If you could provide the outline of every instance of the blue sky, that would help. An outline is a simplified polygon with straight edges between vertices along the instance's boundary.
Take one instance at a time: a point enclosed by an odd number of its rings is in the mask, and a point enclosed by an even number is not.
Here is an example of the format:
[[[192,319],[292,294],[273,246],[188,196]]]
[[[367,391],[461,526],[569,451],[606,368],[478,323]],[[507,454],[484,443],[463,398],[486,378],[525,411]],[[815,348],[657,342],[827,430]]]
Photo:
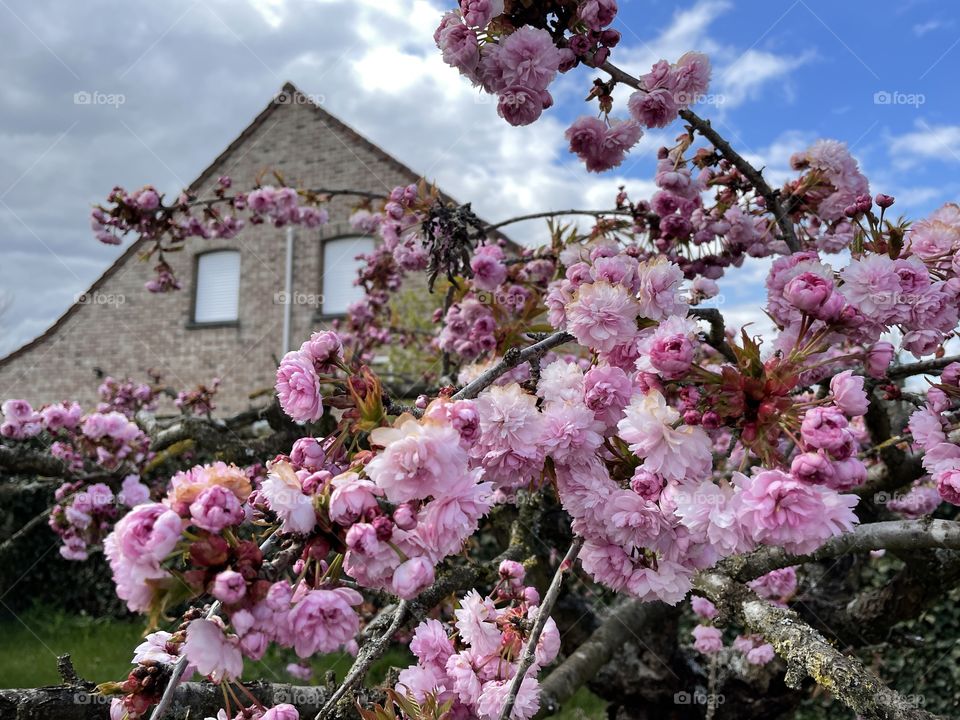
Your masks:
[[[608,207],[621,182],[638,198],[649,194],[655,149],[676,137],[680,124],[647,134],[621,168],[603,175],[590,175],[566,152],[562,130],[578,114],[595,111],[582,103],[595,73],[582,69],[561,78],[552,89],[557,103],[534,127],[512,129],[496,116],[495,107],[440,60],[431,35],[446,3],[428,0],[176,0],[153,4],[55,0],[3,0],[0,4],[0,60],[7,72],[0,93],[0,290],[13,304],[0,321],[0,354],[13,349],[46,329],[109,264],[119,250],[96,244],[88,229],[88,209],[116,184],[134,187],[150,182],[171,193],[186,185],[248,124],[288,79],[334,114],[492,221],[525,212],[576,206]],[[789,176],[788,156],[821,136],[847,141],[871,181],[872,189],[897,196],[897,211],[916,217],[960,196],[960,104],[954,83],[960,63],[960,4],[938,0],[886,3],[828,0],[786,2],[622,0],[617,26],[624,38],[611,59],[637,74],[661,57],[673,60],[688,49],[706,51],[714,62],[713,103],[696,108],[778,184]],[[724,284],[725,310],[735,321],[755,317],[765,265],[755,262]],[[120,104],[76,104],[78,91],[123,96]],[[514,227],[515,238],[532,243],[545,236],[542,223]]]

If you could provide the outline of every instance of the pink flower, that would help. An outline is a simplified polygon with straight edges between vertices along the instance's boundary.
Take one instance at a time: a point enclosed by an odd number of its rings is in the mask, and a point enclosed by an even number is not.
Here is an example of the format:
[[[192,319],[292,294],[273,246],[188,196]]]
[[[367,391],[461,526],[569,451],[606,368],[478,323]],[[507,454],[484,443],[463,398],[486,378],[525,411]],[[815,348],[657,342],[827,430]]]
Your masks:
[[[299,658],[307,658],[319,652],[329,653],[350,642],[359,630],[359,620],[352,606],[360,605],[364,599],[359,593],[349,588],[340,587],[334,590],[312,590],[306,593],[289,613],[289,620],[294,640],[294,648]]]
[[[361,517],[368,511],[378,507],[375,495],[381,495],[382,491],[370,480],[361,479],[357,473],[345,473],[334,478],[331,482],[333,490],[330,496],[329,515],[332,521],[345,526],[349,525]]]
[[[749,479],[737,473],[734,477],[741,488],[741,524],[750,531],[757,542],[781,546],[791,554],[811,553],[831,537],[851,530],[858,521],[852,509],[859,499],[854,495],[842,495],[822,486],[803,483],[778,470],[766,470]]]
[[[722,487],[708,479],[698,484],[689,483],[681,486],[668,486],[663,495],[675,504],[675,513],[682,525],[693,532],[706,537],[710,543],[725,555],[749,550],[752,546],[748,539],[749,529],[742,527],[738,517],[740,497],[729,484],[724,483]]]
[[[784,299],[798,309],[816,317],[820,317],[822,307],[834,293],[834,284],[827,279],[813,272],[803,272],[789,281],[783,289],[783,295]]]
[[[229,569],[219,572],[214,580],[211,593],[214,597],[227,605],[231,605],[240,601],[246,595],[246,582],[243,576],[237,572]]]
[[[240,524],[245,518],[243,509],[235,494],[225,487],[220,485],[213,485],[203,490],[190,506],[190,514],[195,525],[203,529],[214,533],[218,533],[228,526]]]
[[[343,349],[341,339],[335,332],[329,331],[314,332],[308,341],[304,342],[300,348],[300,353],[311,360],[316,368],[321,372],[325,373],[332,372],[334,363],[343,359]]]
[[[640,263],[637,270],[639,290],[640,316],[651,320],[660,321],[671,315],[686,315],[687,305],[684,293],[680,292],[683,279],[683,271],[675,264],[660,256],[652,260]]]
[[[853,376],[852,371],[848,370],[835,375],[830,382],[830,388],[836,404],[844,413],[850,417],[865,415],[869,406],[869,402],[864,387],[864,378],[860,376]]]
[[[187,628],[185,641],[182,649],[183,653],[200,674],[209,677],[215,682],[234,679],[242,675],[243,661],[238,639],[236,635],[226,635],[220,619],[199,619],[191,622]]]
[[[433,666],[414,665],[403,670],[399,673],[396,689],[402,696],[410,697],[419,703],[423,703],[427,695],[431,695],[442,698],[446,690],[447,679],[441,670]]]
[[[470,77],[475,74],[480,59],[479,46],[476,31],[458,21],[455,13],[448,13],[443,22],[447,23],[447,18],[452,15],[454,19],[446,25],[442,24],[435,35],[438,47],[441,51],[444,62],[453,67],[458,69],[461,73]]]
[[[638,90],[631,95],[628,101],[628,107],[632,117],[647,128],[661,128],[671,123],[678,115],[679,108],[672,90],[665,88],[658,88],[647,92]]]
[[[565,462],[572,456],[581,456],[588,453],[592,453],[604,442],[601,434],[602,426],[595,418],[594,412],[581,403],[549,402],[542,414],[543,443],[546,453],[559,462]]]
[[[461,600],[459,609],[455,610],[456,624],[461,639],[478,653],[486,655],[495,652],[500,644],[501,634],[496,624],[497,610],[490,599],[481,597],[475,589],[471,589]]]
[[[164,560],[172,551],[181,536],[183,522],[180,517],[161,503],[151,503],[138,506],[116,523],[113,534],[119,553],[132,562],[143,565],[155,565]]]
[[[493,291],[504,282],[507,276],[507,269],[503,262],[504,254],[500,246],[491,244],[479,247],[475,252],[470,264],[473,275],[473,284],[482,290]]]
[[[854,260],[840,273],[844,282],[839,291],[864,315],[885,322],[895,311],[901,289],[900,282],[893,260],[887,255],[871,254],[859,259]]]
[[[300,720],[300,715],[298,710],[291,704],[283,703],[267,710],[263,715],[261,720]]]
[[[881,379],[886,375],[886,371],[894,355],[894,349],[893,345],[885,341],[880,341],[872,345],[868,350],[866,356],[866,368],[869,375],[874,378]]]
[[[774,659],[775,654],[773,646],[768,643],[762,643],[747,651],[746,656],[747,661],[754,665],[764,665],[770,662]]]
[[[643,468],[668,480],[692,480],[704,477],[712,467],[712,454],[710,438],[702,428],[684,425],[674,428],[679,419],[678,411],[668,406],[662,394],[653,390],[644,395],[636,395],[625,410],[625,416],[618,424],[621,439],[628,443],[630,450],[644,460]]]
[[[845,450],[853,441],[846,418],[836,407],[812,407],[805,413],[801,426],[801,436],[805,444],[813,448],[823,449],[835,454],[840,452],[845,457],[851,454]]]
[[[301,681],[307,681],[311,679],[313,675],[313,669],[308,665],[300,663],[289,663],[286,667],[286,672]]]
[[[620,368],[607,365],[598,365],[586,372],[583,377],[584,399],[586,404],[594,413],[596,418],[606,425],[614,424],[622,415],[623,408],[629,403],[633,390],[631,382],[625,371]]]
[[[285,462],[275,462],[269,466],[270,472],[260,488],[260,495],[266,502],[268,506],[282,520],[281,531],[292,533],[308,533],[316,526],[316,517],[311,498],[304,494],[300,483],[291,465]]]
[[[531,124],[537,120],[541,115],[545,105],[550,103],[544,102],[549,98],[549,94],[544,91],[537,91],[521,86],[511,86],[504,89],[499,96],[497,110],[499,115],[510,124],[517,127]]]
[[[695,340],[698,329],[696,322],[691,319],[674,316],[666,318],[653,332],[644,335],[637,346],[641,356],[637,361],[637,369],[646,372],[658,372],[665,380],[675,380],[681,378],[690,371],[699,342]]]
[[[462,0],[460,4],[464,20],[469,25],[473,27],[484,27],[489,23],[491,19],[498,16],[503,13],[504,7],[504,0]]]
[[[445,556],[458,552],[462,547],[464,541],[477,529],[479,519],[488,512],[491,506],[492,484],[488,482],[477,482],[483,475],[483,469],[477,468],[471,471],[464,471],[462,478],[457,486],[451,486],[445,494],[431,499],[418,514],[414,533],[429,551],[429,556],[438,563]]]
[[[449,657],[454,654],[454,647],[442,623],[434,619],[428,619],[419,625],[415,630],[409,646],[412,653],[419,659],[420,663],[426,666],[431,665],[441,667],[445,666]]]
[[[927,407],[916,410],[910,417],[908,424],[914,443],[922,448],[927,449],[946,441],[941,415]]]
[[[615,286],[605,282],[582,285],[577,291],[573,301],[566,308],[568,330],[582,344],[595,350],[610,351],[617,346],[631,341],[637,335],[636,320],[640,310],[635,299],[620,285]]]
[[[751,588],[762,598],[786,602],[796,592],[797,584],[796,567],[790,566],[785,568],[774,570],[748,583]]]
[[[468,706],[476,705],[482,691],[483,685],[477,674],[478,670],[474,669],[473,658],[477,653],[469,650],[449,656],[445,665],[445,672],[451,682],[452,688],[461,702]]]
[[[501,88],[519,86],[535,91],[545,90],[554,79],[563,56],[555,45],[548,31],[529,25],[525,25],[501,40],[497,58],[501,75]]]
[[[432,584],[435,578],[434,565],[425,557],[420,556],[412,558],[402,563],[394,572],[390,586],[392,592],[403,599],[412,599]]]
[[[701,625],[697,625],[692,632],[695,639],[694,646],[697,651],[706,654],[714,654],[721,651],[723,647],[723,640],[721,631],[717,628],[711,626]]]
[[[498,720],[504,708],[511,684],[507,679],[503,681],[491,681],[485,684],[477,704],[477,714],[480,720]],[[510,714],[510,720],[528,720],[536,714],[540,707],[539,686],[536,677],[528,676],[523,679]]]
[[[374,429],[370,435],[371,443],[385,448],[366,466],[366,473],[394,504],[444,493],[445,488],[449,488],[450,479],[463,477],[467,462],[466,451],[461,447],[459,433],[447,423],[421,422],[408,417],[399,419],[397,427]]]
[[[300,351],[291,351],[284,356],[277,371],[276,389],[279,401],[285,413],[297,422],[310,422],[318,420],[323,414],[322,398],[320,388],[320,382],[311,358]]]
[[[539,441],[543,434],[541,413],[537,410],[535,397],[526,393],[516,382],[501,386],[492,386],[479,395],[475,402],[480,418],[480,439],[470,448],[470,455],[485,471],[485,479],[490,480],[496,488],[513,488],[528,484],[535,473],[539,473],[544,463],[544,449]]]
[[[794,457],[791,466],[791,475],[800,480],[818,484],[831,485],[835,475],[834,463],[822,451],[801,453]]]
[[[679,94],[678,99],[679,104],[688,105],[693,104],[697,96],[701,95],[708,90],[711,71],[711,65],[708,57],[703,53],[692,51],[687,51],[677,61],[673,71],[675,87]]]
[[[596,32],[599,32],[612,23],[616,16],[618,9],[616,0],[587,0],[579,5],[578,10],[578,17],[587,27]]]
[[[498,574],[501,580],[505,581],[510,587],[515,588],[521,587],[523,583],[525,575],[525,569],[521,563],[510,560],[503,560],[498,569]]]
[[[695,595],[691,597],[691,605],[694,613],[704,620],[713,620],[717,615],[717,608],[711,601],[703,597]]]
[[[620,166],[627,151],[639,141],[643,133],[640,124],[632,120],[614,121],[609,127],[596,117],[584,116],[574,121],[565,134],[568,141],[570,151],[577,155],[585,162],[587,170],[591,172],[602,172]]]
[[[939,495],[946,501],[954,505],[960,505],[960,463],[956,463],[953,467],[948,467],[942,470],[935,475],[935,479]]]

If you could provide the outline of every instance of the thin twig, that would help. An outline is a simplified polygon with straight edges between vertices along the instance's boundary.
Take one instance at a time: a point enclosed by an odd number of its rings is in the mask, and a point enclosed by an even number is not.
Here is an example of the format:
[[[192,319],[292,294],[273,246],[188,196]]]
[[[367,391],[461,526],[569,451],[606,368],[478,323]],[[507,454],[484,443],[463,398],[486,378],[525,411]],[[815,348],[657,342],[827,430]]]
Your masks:
[[[564,215],[579,215],[599,217],[607,215],[620,215],[633,217],[633,213],[628,210],[594,210],[568,209],[566,210],[546,211],[517,216],[499,222],[494,224],[488,224],[485,229],[488,232],[503,227],[507,225],[529,220],[548,218]]]
[[[713,145],[720,154],[736,167],[745,178],[764,199],[768,210],[773,213],[781,233],[781,238],[792,252],[799,252],[800,244],[792,222],[780,201],[780,191],[772,189],[763,177],[761,172],[755,168],[732,147],[712,126],[709,121],[701,118],[688,108],[679,111],[680,116]],[[611,76],[614,80],[639,90],[644,89],[638,79],[607,61],[600,68]]]
[[[487,370],[452,396],[452,400],[469,399],[474,398],[486,388],[492,384],[501,376],[515,367],[532,359],[541,357],[555,347],[567,343],[574,339],[572,335],[562,331],[553,334],[521,350],[512,348],[506,352],[502,360],[493,367]]]
[[[549,617],[558,598],[564,574],[568,570],[572,567],[584,542],[583,537],[576,537],[561,562],[537,611],[536,619],[518,664],[515,676],[511,682],[506,700],[498,720],[507,720],[511,715],[519,691],[525,676],[534,661],[537,644]]]
[[[169,680],[158,704],[150,716],[150,720],[159,720],[169,707],[174,698],[174,693],[188,664],[188,659],[184,653],[174,666]],[[262,554],[270,551],[277,540],[277,533],[273,532],[259,547]],[[220,601],[215,601],[205,616],[206,620],[212,618],[219,612],[221,605]]]
[[[340,699],[358,683],[362,680],[372,665],[385,651],[391,640],[406,620],[410,605],[409,601],[403,600],[398,604],[389,627],[378,637],[365,643],[359,651],[356,660],[340,686],[317,714],[315,720],[321,720],[332,713]]]

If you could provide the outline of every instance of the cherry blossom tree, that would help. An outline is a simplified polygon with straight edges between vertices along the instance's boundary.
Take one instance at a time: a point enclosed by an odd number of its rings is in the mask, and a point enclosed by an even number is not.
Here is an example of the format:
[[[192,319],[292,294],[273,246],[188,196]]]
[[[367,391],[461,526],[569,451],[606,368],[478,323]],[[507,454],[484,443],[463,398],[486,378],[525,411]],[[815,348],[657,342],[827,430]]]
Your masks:
[[[583,74],[595,112],[575,120],[564,136],[590,173],[616,168],[648,128],[676,127],[676,144],[658,150],[654,195],[637,200],[621,187],[608,208],[549,211],[488,224],[423,182],[379,195],[347,188],[235,187],[223,176],[213,196],[165,198],[153,188],[115,189],[93,213],[94,232],[102,243],[147,238],[157,273],[146,290],[171,293],[181,286],[163,257],[192,238],[233,237],[250,223],[321,225],[330,197],[354,197],[353,226],[381,238],[356,280],[366,293],[344,320],[313,334],[279,362],[271,438],[252,447],[262,462],[249,465],[250,444],[232,434],[238,420],[211,420],[216,383],[179,394],[178,405],[191,412],[167,428],[151,427],[147,415],[154,391],[113,381],[96,411],[65,403],[35,409],[21,399],[3,403],[6,466],[34,469],[49,461],[70,474],[49,522],[63,537],[63,555],[79,560],[102,545],[121,599],[148,618],[153,631],[136,650],[128,678],[99,685],[114,720],[181,716],[187,708],[220,718],[393,717],[522,720],[553,713],[635,640],[649,651],[639,662],[667,667],[626,717],[768,717],[798,705],[812,680],[863,718],[930,718],[921,702],[895,692],[849,651],[919,613],[960,579],[960,437],[957,432],[960,362],[944,350],[958,329],[960,208],[950,204],[915,222],[889,216],[895,198],[876,193],[843,143],[822,139],[790,159],[795,176],[776,189],[693,109],[709,88],[710,60],[698,51],[659,61],[640,78],[614,66],[616,0],[464,0],[441,18],[434,37],[444,60],[481,91],[497,97],[497,113],[511,125],[533,124],[553,103],[549,88],[560,72]],[[377,348],[423,342],[422,334],[394,325],[390,300],[416,272],[443,298],[430,346],[443,360],[443,373],[418,379],[428,392],[405,398],[381,378]],[[301,659],[345,648],[356,657],[343,681],[298,688],[241,684],[245,659],[259,660],[273,644]],[[768,338],[731,326],[711,303],[725,274],[751,258],[768,258],[765,312],[776,329]],[[793,602],[817,573],[847,557],[868,562],[879,551],[906,561],[886,589],[833,583],[812,612]],[[411,663],[383,689],[363,687],[364,677],[397,637],[410,629]],[[550,221],[551,243],[514,254],[497,231],[536,216]],[[209,453],[209,461],[157,475],[183,458],[169,451],[187,440]],[[56,689],[2,695],[22,707],[56,701]],[[197,673],[220,687],[219,700],[188,678]],[[571,606],[592,628],[576,640]],[[103,478],[84,474],[92,461],[112,472]],[[617,85],[632,89],[624,104],[613,101]],[[29,444],[40,437],[53,442],[45,455]],[[307,681],[310,669],[294,662],[290,672]]]

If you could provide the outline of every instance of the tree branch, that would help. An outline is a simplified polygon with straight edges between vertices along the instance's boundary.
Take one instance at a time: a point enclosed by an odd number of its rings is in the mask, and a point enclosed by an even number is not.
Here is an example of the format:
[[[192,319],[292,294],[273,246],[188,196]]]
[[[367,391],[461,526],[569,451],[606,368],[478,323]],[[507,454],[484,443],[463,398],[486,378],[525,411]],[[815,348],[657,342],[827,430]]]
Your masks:
[[[936,374],[948,365],[955,363],[960,362],[960,356],[955,355],[946,357],[913,363],[895,366],[888,369],[887,373],[887,377],[891,379],[897,379],[920,374]]]
[[[519,690],[527,672],[533,663],[537,644],[558,597],[562,584],[564,573],[571,568],[584,543],[584,539],[576,536],[567,552],[557,569],[546,593],[538,609],[536,619],[525,646],[517,667],[516,673],[511,682],[506,700],[499,716],[499,720],[508,720],[512,713]]]
[[[887,687],[857,660],[839,652],[828,643],[821,634],[803,622],[795,612],[775,606],[762,600],[748,588],[720,572],[707,572],[696,576],[695,587],[717,605],[722,614],[739,617],[753,632],[761,634],[788,664],[786,683],[798,688],[804,675],[808,675],[846,705],[863,717],[878,720],[933,720],[936,716],[912,704],[897,692]]]
[[[488,232],[512,224],[519,222],[537,219],[550,218],[562,215],[579,215],[599,217],[607,215],[620,215],[632,217],[633,213],[627,210],[587,210],[569,209],[567,210],[546,211],[517,216],[499,222],[494,224],[488,224],[485,229]]]
[[[512,348],[506,352],[502,360],[493,367],[487,370],[452,396],[452,400],[469,399],[475,398],[479,393],[492,384],[501,376],[513,368],[532,359],[541,357],[555,347],[574,340],[573,336],[565,332],[557,332],[522,350]]]
[[[851,532],[834,537],[812,553],[800,556],[791,555],[780,548],[764,547],[746,555],[729,557],[720,563],[719,567],[733,578],[740,581],[752,580],[773,570],[795,565],[829,559],[852,553],[859,553],[882,549],[894,551],[907,551],[936,548],[960,550],[960,522],[945,520],[928,519],[888,521],[861,525]]]
[[[540,683],[540,711],[537,718],[549,716],[559,711],[562,704],[571,698],[579,688],[592,679],[603,666],[609,662],[625,643],[643,628],[657,624],[675,610],[660,602],[645,602],[633,599],[626,599],[609,614],[587,641],[583,643]]]
[[[780,192],[771,188],[760,172],[738,153],[732,147],[712,126],[709,121],[701,118],[689,109],[681,109],[678,114],[712,144],[720,154],[735,166],[738,170],[764,199],[768,210],[773,213],[780,230],[781,238],[792,252],[799,252],[800,246],[793,224],[780,201]],[[607,61],[599,68],[609,74],[614,80],[639,90],[643,89],[639,80]]]

